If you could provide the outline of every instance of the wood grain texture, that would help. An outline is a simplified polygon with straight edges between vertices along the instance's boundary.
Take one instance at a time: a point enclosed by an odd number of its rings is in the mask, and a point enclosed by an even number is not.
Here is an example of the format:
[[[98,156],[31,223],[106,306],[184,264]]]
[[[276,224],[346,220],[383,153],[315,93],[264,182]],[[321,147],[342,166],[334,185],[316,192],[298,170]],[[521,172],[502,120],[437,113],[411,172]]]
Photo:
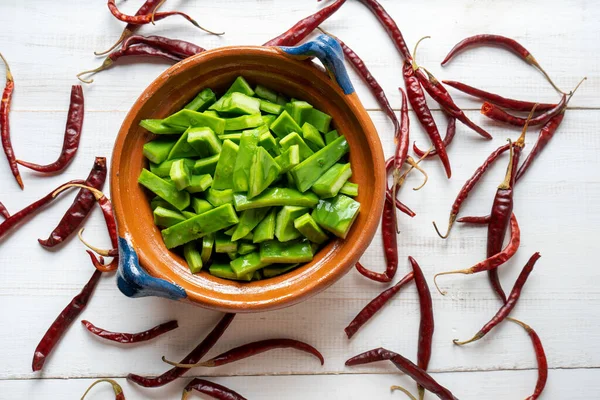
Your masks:
[[[540,332],[552,369],[545,399],[589,399],[598,391],[600,300],[597,285],[600,275],[594,255],[600,216],[600,139],[597,132],[600,121],[600,73],[598,31],[600,8],[594,1],[432,1],[411,3],[381,0],[385,7],[396,17],[410,46],[424,34],[434,37],[422,43],[418,59],[440,78],[458,80],[509,96],[530,100],[551,101],[557,96],[537,72],[500,49],[477,49],[456,59],[448,68],[437,65],[454,43],[468,35],[484,32],[507,34],[523,42],[563,88],[570,88],[584,75],[590,77],[573,100],[559,132],[516,190],[515,209],[523,234],[521,250],[499,273],[507,290],[530,255],[539,250],[542,255],[514,313]],[[137,331],[177,317],[181,328],[148,344],[129,347],[110,345],[93,337],[76,322],[49,359],[42,375],[30,373],[31,357],[36,344],[58,312],[77,293],[91,272],[88,258],[78,240],[69,240],[56,251],[43,250],[35,239],[48,235],[72,200],[72,194],[56,202],[22,228],[0,241],[0,320],[9,322],[0,324],[0,393],[17,398],[76,398],[91,381],[87,379],[61,380],[56,378],[124,377],[129,372],[152,374],[166,370],[159,357],[179,358],[195,345],[218,319],[217,313],[160,299],[127,299],[117,291],[113,276],[104,277],[83,317],[110,330]],[[302,339],[320,349],[327,359],[323,368],[311,358],[284,349],[237,364],[207,371],[206,375],[248,375],[244,377],[218,379],[251,398],[383,398],[390,384],[412,385],[386,365],[347,369],[343,360],[370,347],[384,346],[415,358],[419,315],[416,290],[409,286],[349,342],[342,330],[360,308],[385,288],[352,272],[324,293],[292,308],[269,313],[239,316],[211,354],[254,340],[280,336]],[[11,118],[15,151],[18,157],[43,164],[56,158],[62,144],[69,92],[76,73],[102,62],[91,53],[109,46],[123,27],[109,15],[104,1],[86,2],[67,0],[48,6],[44,0],[1,3],[0,7],[0,50],[9,59],[17,84]],[[440,282],[450,293],[445,298],[433,292],[437,320],[431,369],[463,399],[525,398],[535,383],[535,364],[529,339],[517,326],[503,325],[479,342],[459,349],[450,340],[471,337],[499,306],[485,276],[441,277]],[[478,101],[455,95],[470,117],[494,134],[494,141],[486,142],[461,125],[449,152],[454,174],[452,180],[446,180],[438,159],[424,162],[431,181],[418,193],[409,188],[420,184],[420,175],[410,176],[401,198],[419,214],[413,220],[400,215],[400,275],[409,270],[407,255],[417,258],[430,282],[434,273],[472,265],[485,256],[486,229],[457,226],[447,242],[437,238],[430,221],[445,223],[453,199],[466,179],[491,151],[520,132],[488,122],[478,113]],[[86,115],[80,152],[61,176],[47,177],[22,169],[26,189],[22,193],[11,179],[5,161],[0,162],[0,200],[14,212],[66,180],[87,176],[95,155],[110,157],[113,141],[130,105],[166,65],[161,63],[125,64],[96,76],[95,84],[85,87]],[[195,41],[208,48],[236,44],[261,44],[316,9],[316,1],[226,0],[216,2],[169,1],[165,7],[187,11],[206,26],[228,32],[221,38],[207,36],[179,19],[165,20],[142,30],[143,34],[161,34]],[[374,18],[357,1],[349,1],[324,27],[341,37],[361,55],[386,90],[395,109],[401,102],[395,88],[401,84],[399,58]],[[464,207],[464,215],[485,215],[507,164],[504,158],[483,180]],[[378,129],[387,155],[393,152],[392,127],[362,83],[355,79],[356,88]],[[97,245],[109,245],[99,210],[95,210],[86,224],[86,238]],[[128,398],[178,399],[183,381],[161,392],[143,391],[127,385]],[[374,269],[384,270],[379,234],[361,260]],[[411,139],[426,149],[426,138],[411,112]],[[132,1],[118,3],[124,11],[133,12],[140,5]],[[527,137],[527,153],[538,132],[533,129]],[[437,110],[434,114],[444,128],[445,120]],[[270,374],[295,376],[261,377]]]

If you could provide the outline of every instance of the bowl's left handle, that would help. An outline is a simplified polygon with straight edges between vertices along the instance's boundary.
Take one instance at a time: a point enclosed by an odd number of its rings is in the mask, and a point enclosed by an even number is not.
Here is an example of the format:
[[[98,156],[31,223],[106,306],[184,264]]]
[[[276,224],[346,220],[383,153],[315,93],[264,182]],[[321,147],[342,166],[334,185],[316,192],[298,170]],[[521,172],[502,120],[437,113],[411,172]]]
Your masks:
[[[185,290],[181,287],[165,280],[153,277],[149,274],[140,266],[137,254],[130,241],[120,236],[118,240],[119,248],[119,266],[117,276],[117,283],[118,287],[122,293],[129,297],[143,297],[154,296],[166,298],[174,300],[179,300],[187,297]]]
[[[351,82],[344,63],[344,54],[341,46],[333,37],[323,34],[312,40],[296,47],[279,47],[283,52],[296,58],[305,59],[316,57],[320,60],[327,70],[332,78],[337,82],[347,96],[355,92],[354,88]]]

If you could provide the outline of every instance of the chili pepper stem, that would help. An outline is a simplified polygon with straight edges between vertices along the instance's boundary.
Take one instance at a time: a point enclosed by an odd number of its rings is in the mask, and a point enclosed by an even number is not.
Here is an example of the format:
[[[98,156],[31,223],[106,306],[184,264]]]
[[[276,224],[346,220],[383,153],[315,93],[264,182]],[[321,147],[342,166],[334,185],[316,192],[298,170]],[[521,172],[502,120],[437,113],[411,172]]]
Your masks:
[[[62,186],[52,193],[52,197],[55,197],[61,193],[68,188],[77,187],[89,190],[94,196],[98,201],[101,197],[105,197],[103,193],[99,190],[96,189],[92,187],[81,184],[68,184],[63,186]]]
[[[401,386],[393,385],[395,386],[391,386],[390,389],[392,392],[397,390],[402,392],[408,397],[412,400],[417,400],[415,396],[411,394],[408,390]]]
[[[424,181],[423,182],[420,186],[413,188],[414,191],[417,191],[424,187],[428,181],[428,175],[425,170],[423,170],[413,158],[409,156],[408,158],[407,156],[407,161],[411,166],[413,168],[417,170],[422,173],[424,177]]]
[[[151,20],[152,25],[155,25],[155,15],[158,9],[164,4],[166,0],[161,0],[152,11]]]
[[[81,398],[81,400],[83,400],[92,388],[99,383],[105,382],[110,383],[112,387],[115,394],[117,396],[123,393],[122,387],[115,381],[115,380],[106,378],[104,379],[100,379],[91,384],[85,392]]]
[[[562,94],[570,94],[573,92],[567,93],[566,93],[559,88],[553,81],[549,75],[541,66],[534,56],[530,54],[526,57],[526,61],[540,71],[555,90]]]
[[[514,148],[513,150],[514,145],[509,138],[508,141],[510,145],[509,157],[509,161],[504,181],[498,186],[498,189],[503,189],[505,190],[510,189],[511,185],[512,175],[512,169],[514,154]]]
[[[451,214],[449,218],[449,220],[446,234],[444,235],[441,234],[440,230],[439,230],[435,221],[432,221],[434,227],[436,231],[440,238],[445,239],[447,239],[450,233],[451,229],[453,225],[456,220],[457,216],[456,214]]]
[[[100,52],[94,51],[94,55],[99,56],[103,56],[111,52],[121,44],[125,39],[133,34],[133,31],[126,29],[125,28],[121,35],[113,45],[108,49],[102,52]]]
[[[6,79],[9,81],[13,81],[14,79],[14,78],[11,72],[10,67],[7,61],[4,56],[0,52],[0,58],[3,62],[5,64],[6,70]]]
[[[165,356],[162,356],[162,361],[170,365],[175,367],[189,369],[197,367],[214,367],[214,363],[201,362],[193,364],[185,363],[180,363],[168,360]]]
[[[89,84],[93,83],[95,81],[92,79],[86,79],[82,78],[82,74],[83,75],[89,74],[92,75],[107,69],[108,68],[113,64],[113,61],[108,57],[103,61],[102,65],[95,69],[84,71],[76,75],[76,76],[81,82]]]
[[[575,93],[584,81],[587,80],[587,77],[585,77],[580,80],[580,81],[576,86],[569,94],[569,96],[565,105],[565,109],[568,104],[568,103],[571,99]]]
[[[416,61],[417,49],[419,45],[423,40],[431,38],[431,36],[425,36],[421,38],[420,38],[415,45],[413,52],[413,56],[411,61],[411,65],[412,65],[414,71],[416,71],[420,68],[419,67]]]
[[[445,296],[447,293],[446,291],[442,291],[439,286],[437,282],[438,275],[439,276],[443,275],[458,274],[464,274],[468,275],[469,274],[473,274],[473,271],[470,267],[469,269],[457,270],[438,273],[434,276],[434,283],[436,287],[436,288],[441,295]]]
[[[477,341],[484,337],[484,336],[482,333],[478,332],[477,334],[470,339],[466,341],[462,341],[462,342],[457,339],[454,339],[453,342],[456,345],[460,346]]]
[[[116,255],[113,253],[115,249],[101,249],[90,244],[84,240],[82,235],[84,231],[85,228],[81,228],[79,232],[78,233],[78,237],[81,242],[88,248],[93,251],[97,254],[101,256],[108,257],[113,257]]]

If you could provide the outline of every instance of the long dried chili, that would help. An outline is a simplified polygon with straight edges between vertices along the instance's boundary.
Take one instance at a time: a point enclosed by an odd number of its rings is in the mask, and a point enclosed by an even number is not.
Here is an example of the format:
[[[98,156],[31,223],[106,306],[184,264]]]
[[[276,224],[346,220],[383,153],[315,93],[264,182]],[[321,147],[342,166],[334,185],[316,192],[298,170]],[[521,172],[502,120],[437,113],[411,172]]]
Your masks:
[[[90,212],[95,203],[95,199],[92,193],[86,189],[81,189],[78,193],[73,202],[56,227],[51,233],[47,239],[38,239],[38,242],[45,247],[53,247],[61,243],[77,230]],[[92,168],[87,178],[82,184],[92,187],[101,191],[107,176],[106,158],[102,157],[96,157]]]
[[[32,368],[34,372],[42,369],[47,357],[54,348],[60,339],[72,323],[81,313],[87,305],[99,281],[102,274],[99,270],[95,270],[90,279],[79,294],[72,299],[71,301],[63,310],[49,328],[36,348],[33,357]]]
[[[335,13],[347,0],[336,0],[332,4],[301,20],[285,32],[263,44],[263,46],[295,46],[309,35],[321,24]]]
[[[506,247],[500,252],[476,264],[470,268],[466,269],[437,273],[434,277],[434,282],[436,287],[441,294],[444,295],[447,293],[441,291],[437,283],[437,277],[442,275],[459,274],[472,274],[490,270],[498,267],[510,259],[517,251],[520,245],[520,231],[518,223],[514,213],[513,213],[510,220],[511,236],[510,240]]]
[[[198,367],[216,367],[228,364],[257,355],[275,349],[289,348],[298,350],[312,355],[319,359],[322,366],[324,363],[324,359],[321,353],[314,347],[306,343],[297,340],[289,339],[268,339],[246,344],[227,351],[207,361],[194,363],[178,363],[169,361],[163,356],[163,361],[173,366],[188,369]]]
[[[15,82],[8,63],[4,56],[0,52],[0,58],[5,65],[6,71],[6,83],[0,103],[0,139],[12,173],[22,190],[24,185],[19,171],[11,141],[10,134],[9,116],[12,97],[15,87]]]
[[[115,400],[125,400],[125,398],[123,390],[121,386],[114,380],[105,378],[106,379],[100,379],[91,384],[85,392],[81,398],[81,400],[84,400],[87,395],[91,389],[99,383],[103,383],[104,382],[108,383],[111,385],[115,395]]]
[[[84,71],[78,74],[77,73],[77,78],[81,81],[88,84],[93,82],[93,79],[83,79],[82,76],[88,74],[95,74],[111,67],[115,62],[123,57],[136,56],[143,56],[154,57],[176,62],[182,61],[182,58],[176,55],[148,45],[142,44],[124,49],[120,49],[108,55],[103,62],[101,66],[95,69]]]
[[[144,44],[157,48],[174,55],[182,58],[187,58],[205,51],[207,50],[193,43],[182,40],[169,38],[161,36],[148,36],[134,35],[129,37],[123,42],[122,49],[127,49],[135,45]]]
[[[419,304],[421,317],[420,319],[417,360],[417,365],[425,371],[427,370],[431,356],[434,328],[434,319],[432,299],[428,284],[418,263],[413,257],[409,256],[409,260],[413,269],[415,283],[419,298]],[[424,388],[419,384],[418,389],[419,400],[422,400],[424,396]]]
[[[71,90],[70,103],[65,131],[61,153],[55,162],[45,165],[37,164],[20,160],[16,162],[25,167],[41,173],[55,173],[61,171],[68,166],[76,154],[79,147],[84,118],[84,99],[82,85],[73,85]]]
[[[424,92],[412,66],[410,62],[405,62],[403,69],[403,77],[405,82],[408,99],[421,125],[424,129],[429,137],[444,167],[447,177],[451,178],[451,169],[450,162],[441,138],[435,121],[427,104]]]
[[[508,124],[513,126],[522,127],[527,123],[527,119],[515,116],[490,103],[486,102],[481,106],[481,113],[492,120]],[[530,120],[528,125],[533,126],[544,124],[550,119],[563,111],[567,103],[567,96],[563,95],[560,102],[555,107],[540,114]]]
[[[217,33],[207,29],[198,24],[198,22],[193,19],[188,15],[182,12],[177,11],[161,12],[155,12],[155,10],[151,13],[144,14],[131,16],[120,12],[114,1],[116,0],[108,0],[107,4],[109,9],[114,17],[123,22],[136,25],[144,25],[172,16],[177,15],[181,16],[198,28],[208,33],[216,35],[223,35],[224,32]]]
[[[517,100],[508,98],[473,87],[460,82],[449,80],[443,80],[443,83],[456,89],[462,92],[498,106],[507,109],[524,112],[529,112],[537,103],[537,110],[538,112],[551,110],[557,106],[557,104],[543,103],[539,103]]]
[[[199,345],[190,352],[187,356],[182,359],[181,363],[188,364],[198,363],[202,358],[216,343],[225,331],[236,315],[229,313],[224,315],[220,321]],[[130,381],[144,387],[160,387],[173,381],[183,375],[189,369],[183,368],[175,367],[157,377],[144,377],[134,374],[129,374],[126,378]]]
[[[178,328],[178,324],[176,320],[172,320],[154,327],[145,331],[137,333],[129,333],[113,332],[97,327],[87,320],[81,320],[82,323],[88,331],[97,336],[110,341],[126,344],[130,344],[148,341],[168,332]]]
[[[74,184],[81,184],[85,182],[81,180],[72,180],[60,186],[50,193],[38,200],[25,207],[25,208],[11,215],[4,221],[0,225],[0,239],[4,237],[10,230],[22,222],[27,217],[35,213],[44,206],[51,202],[55,199],[54,193],[64,187]]]
[[[221,385],[199,378],[196,378],[187,384],[182,393],[182,400],[187,400],[190,394],[194,390],[220,400],[246,400],[246,398],[234,391]]]
[[[516,305],[520,297],[522,289],[525,284],[537,261],[542,256],[536,251],[530,258],[519,275],[507,300],[501,307],[491,320],[487,323],[470,339],[466,341],[459,341],[456,339],[453,340],[454,344],[459,345],[464,345],[478,340],[482,338],[505,319],[506,319]]]
[[[445,136],[443,140],[443,144],[446,149],[452,142],[455,136],[456,132],[456,118],[448,115],[448,122]],[[427,155],[425,151],[418,148],[414,142],[413,144],[413,151],[418,157],[423,158],[423,157],[428,158],[437,155],[437,150],[431,150]]]
[[[498,46],[507,49],[517,55],[526,62],[539,70],[546,78],[551,85],[559,92],[564,93],[561,89],[556,86],[550,77],[530,52],[523,46],[515,40],[504,36],[491,34],[479,34],[464,39],[455,45],[445,57],[441,64],[443,66],[447,64],[457,53],[461,52],[470,47],[475,46],[487,45]]]
[[[374,362],[387,360],[392,362],[398,369],[409,376],[428,391],[436,395],[443,400],[457,400],[457,398],[446,388],[441,385],[424,370],[401,355],[383,348],[378,348],[360,354],[347,360],[345,366],[351,366],[367,364]]]
[[[540,338],[533,328],[519,320],[509,317],[505,318],[523,327],[530,337],[533,345],[536,356],[536,360],[538,365],[538,377],[535,389],[533,394],[524,400],[537,400],[545,388],[548,376],[548,364],[543,345]]]
[[[368,303],[349,324],[344,330],[347,335],[348,339],[352,338],[357,331],[367,322],[386,304],[407,284],[413,280],[414,276],[414,272],[410,272],[392,287],[384,291]]]

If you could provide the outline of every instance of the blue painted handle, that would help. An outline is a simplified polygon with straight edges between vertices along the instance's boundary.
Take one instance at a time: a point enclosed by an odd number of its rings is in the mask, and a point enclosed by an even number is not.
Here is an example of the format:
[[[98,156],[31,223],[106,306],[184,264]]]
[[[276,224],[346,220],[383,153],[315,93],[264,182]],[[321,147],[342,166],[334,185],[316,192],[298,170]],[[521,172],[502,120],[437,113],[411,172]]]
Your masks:
[[[333,80],[334,78],[347,96],[355,92],[354,88],[351,82],[344,63],[344,54],[341,45],[334,39],[328,35],[322,34],[313,40],[301,45],[294,47],[280,47],[281,50],[287,54],[296,58],[303,59],[317,57],[322,63],[328,71]]]
[[[117,275],[117,285],[121,292],[127,296],[136,298],[141,297],[155,296],[175,300],[179,300],[187,297],[185,290],[180,286],[158,278],[152,277],[140,266],[138,256],[130,241],[120,236],[118,240],[119,248],[119,267]]]

